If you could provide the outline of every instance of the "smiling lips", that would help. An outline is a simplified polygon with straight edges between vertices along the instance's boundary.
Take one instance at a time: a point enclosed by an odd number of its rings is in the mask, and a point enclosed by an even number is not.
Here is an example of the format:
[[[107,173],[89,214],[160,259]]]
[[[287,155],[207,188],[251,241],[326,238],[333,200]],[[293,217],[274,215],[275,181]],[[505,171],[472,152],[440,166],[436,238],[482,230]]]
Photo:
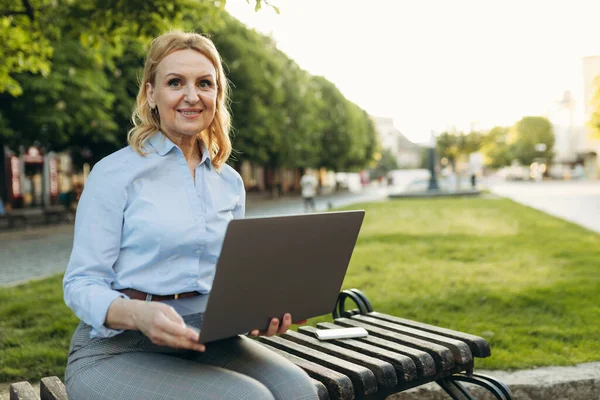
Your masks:
[[[202,110],[198,109],[181,109],[177,111],[186,118],[192,119],[195,118],[201,114]]]

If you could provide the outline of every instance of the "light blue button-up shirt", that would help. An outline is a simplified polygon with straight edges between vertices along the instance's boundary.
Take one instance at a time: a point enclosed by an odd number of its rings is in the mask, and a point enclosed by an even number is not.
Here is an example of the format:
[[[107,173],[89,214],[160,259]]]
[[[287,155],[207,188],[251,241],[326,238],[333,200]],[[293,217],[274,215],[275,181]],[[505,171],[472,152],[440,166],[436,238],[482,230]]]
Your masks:
[[[150,138],[145,147],[146,157],[141,156],[128,147],[109,155],[96,164],[88,178],[77,209],[73,248],[63,282],[65,302],[81,320],[93,327],[90,337],[111,337],[123,331],[105,328],[104,324],[109,305],[118,297],[129,298],[116,290],[132,288],[148,293],[163,295],[192,291],[210,292],[226,228],[230,219],[243,217],[245,208],[245,192],[241,176],[225,163],[218,172],[211,163],[208,151],[205,147],[201,161],[196,167],[194,180],[181,150],[160,132]]]

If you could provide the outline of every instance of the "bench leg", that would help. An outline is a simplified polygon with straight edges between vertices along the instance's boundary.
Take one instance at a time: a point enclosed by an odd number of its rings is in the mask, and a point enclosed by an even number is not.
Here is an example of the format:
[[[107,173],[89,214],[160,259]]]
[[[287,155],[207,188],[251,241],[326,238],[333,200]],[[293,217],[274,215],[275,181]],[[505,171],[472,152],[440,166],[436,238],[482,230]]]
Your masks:
[[[465,382],[479,386],[485,389],[497,399],[500,400],[513,400],[510,391],[507,386],[493,378],[485,375],[475,374],[469,374],[459,373],[443,379],[436,382],[455,400],[469,399],[467,400],[475,399],[469,391],[460,384],[460,382]]]
[[[444,378],[435,382],[454,400],[476,400],[476,398],[462,385],[458,382],[452,380],[448,378]]]
[[[502,382],[499,381],[492,377],[486,375],[474,373],[470,374],[460,373],[455,375],[452,377],[457,377],[456,379],[477,384],[480,384],[481,382],[489,384],[493,386],[502,393],[504,399],[508,400],[512,400],[512,395],[509,388]],[[472,380],[478,380],[476,382]]]

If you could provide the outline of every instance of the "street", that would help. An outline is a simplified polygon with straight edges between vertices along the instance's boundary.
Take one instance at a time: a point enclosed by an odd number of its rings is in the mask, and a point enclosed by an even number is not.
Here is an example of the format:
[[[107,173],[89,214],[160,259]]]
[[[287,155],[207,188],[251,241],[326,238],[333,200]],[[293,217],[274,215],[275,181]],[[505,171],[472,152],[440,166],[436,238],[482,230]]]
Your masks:
[[[520,203],[540,210],[600,233],[600,181],[553,181],[531,182],[503,182],[489,183],[489,187],[492,192]]]

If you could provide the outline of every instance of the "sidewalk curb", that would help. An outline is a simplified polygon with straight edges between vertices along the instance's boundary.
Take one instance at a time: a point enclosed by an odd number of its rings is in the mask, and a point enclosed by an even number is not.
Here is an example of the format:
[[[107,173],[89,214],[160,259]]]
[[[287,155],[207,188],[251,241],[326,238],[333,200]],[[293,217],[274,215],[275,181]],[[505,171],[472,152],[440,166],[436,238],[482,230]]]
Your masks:
[[[592,362],[568,367],[547,367],[509,372],[503,371],[493,371],[475,370],[480,374],[492,376],[504,383],[511,389],[513,400],[546,400],[550,399],[571,400],[589,400],[600,399],[600,362]],[[388,400],[448,400],[448,395],[436,384],[429,384],[409,391],[388,397]],[[492,400],[492,396],[477,388],[471,387],[474,395],[480,400]]]

